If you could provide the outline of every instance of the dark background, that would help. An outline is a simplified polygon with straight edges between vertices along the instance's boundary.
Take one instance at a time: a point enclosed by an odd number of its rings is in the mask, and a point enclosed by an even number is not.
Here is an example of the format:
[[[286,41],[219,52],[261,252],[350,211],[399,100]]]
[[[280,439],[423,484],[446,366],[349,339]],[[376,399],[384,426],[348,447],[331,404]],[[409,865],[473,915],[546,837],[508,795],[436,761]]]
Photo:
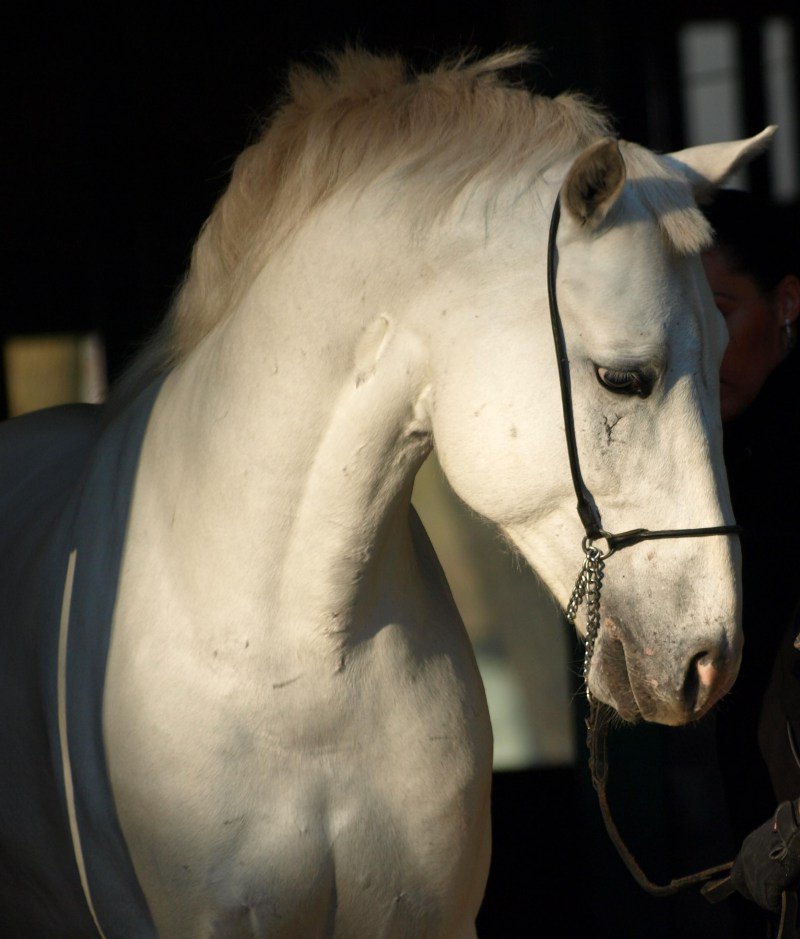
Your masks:
[[[754,133],[766,125],[757,22],[771,13],[789,15],[798,23],[797,2],[734,3],[677,0],[653,3],[525,2],[521,0],[384,3],[355,1],[318,7],[310,3],[111,5],[34,5],[4,17],[0,30],[2,81],[2,277],[0,334],[93,330],[105,337],[110,374],[114,378],[165,311],[185,267],[196,233],[226,182],[228,170],[280,89],[287,64],[292,60],[315,61],[319,51],[351,40],[371,49],[401,51],[419,68],[466,46],[488,53],[508,44],[532,44],[540,50],[540,61],[525,72],[525,81],[546,95],[577,88],[608,106],[622,135],[660,150],[678,149],[686,143],[678,74],[677,33],[686,20],[725,17],[741,24],[745,132]],[[505,775],[496,785],[496,851],[487,902],[480,923],[480,937],[521,936],[720,937],[731,934],[731,912],[708,909],[702,902],[650,900],[632,884],[603,834],[584,778],[567,767]],[[668,878],[717,860],[713,843],[688,844],[676,853],[668,834],[675,809],[658,773],[648,778],[647,765],[660,766],[670,738],[644,736],[617,759],[617,792],[628,834],[651,872]],[[752,174],[753,188],[766,189],[765,165]],[[4,383],[0,381],[0,412],[4,411]]]
[[[468,46],[487,53],[508,44],[530,43],[541,51],[540,63],[527,70],[526,81],[546,94],[578,88],[608,106],[622,135],[661,150],[678,149],[684,142],[676,36],[682,21],[720,15],[741,21],[742,61],[751,74],[745,84],[746,132],[756,132],[766,124],[761,97],[758,31],[746,26],[771,13],[797,14],[797,3],[784,0],[746,4],[659,2],[525,2],[518,0],[385,3],[363,0],[317,6],[303,1],[297,3],[118,5],[33,5],[24,13],[4,14],[0,35],[3,76],[2,179],[2,333],[96,329],[106,338],[111,373],[116,376],[134,345],[161,317],[186,264],[191,243],[224,184],[232,162],[279,91],[288,61],[312,61],[320,50],[355,40],[374,50],[399,50],[423,68],[445,54]]]

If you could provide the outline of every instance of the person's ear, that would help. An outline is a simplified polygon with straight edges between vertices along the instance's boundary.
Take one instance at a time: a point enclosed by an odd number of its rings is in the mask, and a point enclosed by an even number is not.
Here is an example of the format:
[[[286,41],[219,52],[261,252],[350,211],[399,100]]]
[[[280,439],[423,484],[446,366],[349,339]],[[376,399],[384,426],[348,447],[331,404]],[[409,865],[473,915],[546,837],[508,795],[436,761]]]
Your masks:
[[[774,292],[776,306],[780,319],[781,326],[795,323],[800,315],[800,278],[794,274],[788,274],[778,284]]]

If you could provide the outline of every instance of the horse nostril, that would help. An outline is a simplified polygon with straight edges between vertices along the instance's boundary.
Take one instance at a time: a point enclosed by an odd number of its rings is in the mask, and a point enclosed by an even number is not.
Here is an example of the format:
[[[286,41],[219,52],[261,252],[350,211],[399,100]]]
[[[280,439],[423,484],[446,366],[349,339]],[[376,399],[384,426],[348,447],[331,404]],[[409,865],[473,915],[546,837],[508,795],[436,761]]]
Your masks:
[[[684,685],[684,699],[687,709],[694,714],[702,711],[712,695],[719,676],[719,671],[711,654],[707,651],[703,651],[696,654],[690,661]]]

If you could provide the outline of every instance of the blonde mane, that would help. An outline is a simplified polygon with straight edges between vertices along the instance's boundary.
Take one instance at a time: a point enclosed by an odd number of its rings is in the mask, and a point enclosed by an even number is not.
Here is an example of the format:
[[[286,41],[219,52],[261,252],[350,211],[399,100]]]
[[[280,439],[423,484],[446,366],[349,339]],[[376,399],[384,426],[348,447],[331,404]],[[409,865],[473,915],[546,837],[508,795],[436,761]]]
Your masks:
[[[218,201],[195,243],[188,274],[163,324],[122,382],[115,399],[127,399],[145,384],[180,361],[235,309],[236,301],[276,246],[283,245],[325,199],[349,184],[365,184],[387,170],[416,186],[414,209],[427,222],[446,210],[466,188],[485,178],[505,178],[524,169],[533,176],[612,131],[607,117],[579,95],[567,94],[551,99],[535,95],[505,80],[501,72],[531,60],[530,50],[515,49],[476,61],[466,57],[444,63],[430,73],[414,75],[399,56],[384,57],[349,49],[329,56],[326,72],[299,66],[290,71],[285,96],[257,140],[236,159],[229,186]],[[684,218],[691,209],[687,186],[680,191],[669,182],[665,206],[662,186],[646,186],[645,199],[656,215]],[[688,225],[665,227],[668,238],[682,250],[694,250],[698,221],[692,217]],[[653,176],[653,163],[665,165],[642,148],[627,149],[624,157],[644,177]]]

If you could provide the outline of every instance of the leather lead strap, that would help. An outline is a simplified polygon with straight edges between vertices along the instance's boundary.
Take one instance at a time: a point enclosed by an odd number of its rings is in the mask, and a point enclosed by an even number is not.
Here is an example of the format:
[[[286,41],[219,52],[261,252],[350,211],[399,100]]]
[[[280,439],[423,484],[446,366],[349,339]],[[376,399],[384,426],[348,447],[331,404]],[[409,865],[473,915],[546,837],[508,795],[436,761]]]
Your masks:
[[[736,891],[730,877],[733,862],[728,862],[679,878],[675,878],[665,885],[656,884],[649,879],[628,848],[618,830],[611,814],[607,793],[608,764],[607,753],[607,734],[611,710],[591,699],[589,716],[586,721],[590,774],[598,799],[605,828],[620,857],[637,884],[649,894],[658,897],[672,896],[687,887],[701,885],[701,894],[712,904],[718,903]],[[775,939],[800,939],[800,929],[797,922],[798,902],[796,890],[783,890],[781,897],[781,911]]]
[[[623,840],[612,817],[607,794],[608,765],[607,752],[607,738],[610,710],[591,698],[589,715],[586,722],[590,772],[593,786],[597,794],[603,820],[608,834],[623,862],[639,886],[651,895],[664,897],[673,895],[687,887],[701,884],[729,873],[734,862],[728,862],[682,877],[673,879],[666,885],[656,884],[648,878]],[[712,898],[703,893],[713,902]]]

